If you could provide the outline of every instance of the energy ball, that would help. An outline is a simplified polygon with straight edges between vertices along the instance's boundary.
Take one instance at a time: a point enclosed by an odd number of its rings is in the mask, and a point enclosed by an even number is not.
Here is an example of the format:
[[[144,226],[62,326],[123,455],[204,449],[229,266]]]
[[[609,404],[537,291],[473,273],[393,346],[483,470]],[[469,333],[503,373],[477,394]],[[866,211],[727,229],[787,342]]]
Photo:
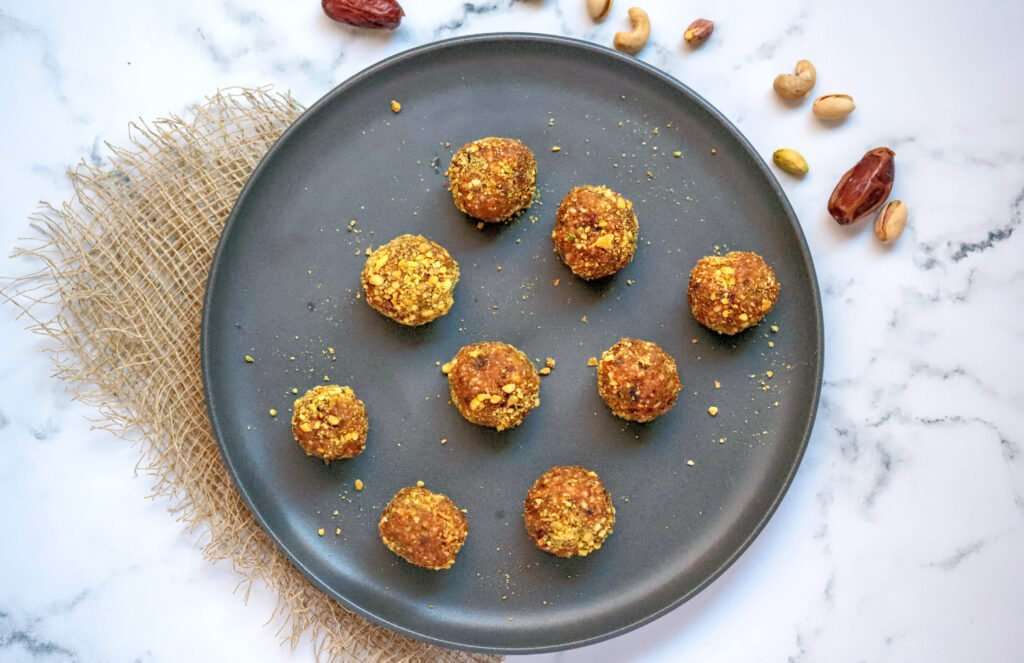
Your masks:
[[[368,421],[364,404],[350,387],[335,385],[318,385],[308,391],[294,402],[291,425],[294,438],[307,455],[318,457],[326,462],[358,456],[365,448],[368,429]]]
[[[453,359],[443,367],[448,376],[451,400],[463,417],[472,423],[502,431],[519,426],[531,410],[539,406],[540,378],[533,364],[523,352],[509,344],[491,341],[472,344],[462,347]]]
[[[468,216],[487,222],[504,222],[531,205],[535,193],[536,173],[536,160],[531,150],[519,140],[499,137],[485,137],[466,144],[454,154],[446,174],[449,180],[449,187],[455,206]]]
[[[524,521],[529,536],[541,550],[560,557],[586,556],[599,549],[613,531],[616,513],[611,497],[595,472],[579,466],[555,466],[540,476],[528,491],[524,504]]]
[[[649,422],[671,410],[682,388],[675,360],[655,343],[641,339],[622,338],[602,354],[597,367],[598,392],[614,415],[629,421],[640,422]]]
[[[691,311],[695,319],[703,325],[721,334],[733,335],[758,324],[775,305],[781,287],[774,272],[761,256],[753,252],[730,252],[723,256],[707,256],[700,259],[691,271],[688,289],[688,298]]]
[[[368,256],[360,278],[367,303],[381,314],[403,325],[416,326],[428,323],[446,314],[454,303],[454,291],[460,275],[459,266],[444,247],[420,235],[403,234],[382,245]]]
[[[466,516],[448,496],[417,486],[409,486],[399,490],[383,510],[378,527],[381,540],[391,551],[413,565],[432,570],[444,570],[452,566],[468,535],[468,526]]]
[[[552,235],[555,251],[574,274],[586,280],[594,280],[612,275],[630,263],[635,255],[638,235],[638,221],[631,201],[607,187],[587,185],[573,188],[565,197],[556,212],[556,220]]]

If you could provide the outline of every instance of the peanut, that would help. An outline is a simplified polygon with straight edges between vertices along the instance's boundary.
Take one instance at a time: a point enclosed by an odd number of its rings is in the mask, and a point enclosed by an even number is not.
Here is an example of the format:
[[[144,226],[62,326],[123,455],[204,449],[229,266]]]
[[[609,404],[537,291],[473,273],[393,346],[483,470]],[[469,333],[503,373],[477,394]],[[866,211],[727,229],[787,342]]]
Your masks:
[[[702,44],[712,35],[714,28],[714,23],[708,19],[699,18],[691,23],[684,32],[684,41],[692,47],[696,48]]]

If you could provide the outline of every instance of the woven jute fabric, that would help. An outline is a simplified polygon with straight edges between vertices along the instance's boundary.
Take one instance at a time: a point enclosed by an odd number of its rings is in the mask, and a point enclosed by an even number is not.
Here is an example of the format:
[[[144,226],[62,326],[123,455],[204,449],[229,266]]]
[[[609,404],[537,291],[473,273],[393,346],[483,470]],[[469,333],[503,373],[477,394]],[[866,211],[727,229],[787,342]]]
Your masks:
[[[109,147],[108,161],[98,166],[83,163],[68,173],[74,190],[73,198],[58,208],[44,204],[31,220],[35,235],[14,253],[38,261],[39,271],[12,280],[2,292],[28,315],[34,330],[51,338],[57,377],[67,382],[76,398],[99,407],[102,427],[141,441],[141,468],[155,476],[154,494],[170,498],[172,512],[189,527],[206,529],[204,553],[210,560],[229,560],[240,575],[246,596],[253,582],[261,581],[279,596],[271,622],[291,645],[311,636],[318,661],[488,661],[496,658],[452,651],[414,641],[365,621],[318,590],[286,559],[252,517],[226,471],[208,421],[201,380],[199,340],[204,291],[211,260],[226,218],[249,174],[280,134],[304,110],[292,97],[265,89],[235,89],[218,92],[193,108],[185,118],[175,116],[130,125],[130,148]]]

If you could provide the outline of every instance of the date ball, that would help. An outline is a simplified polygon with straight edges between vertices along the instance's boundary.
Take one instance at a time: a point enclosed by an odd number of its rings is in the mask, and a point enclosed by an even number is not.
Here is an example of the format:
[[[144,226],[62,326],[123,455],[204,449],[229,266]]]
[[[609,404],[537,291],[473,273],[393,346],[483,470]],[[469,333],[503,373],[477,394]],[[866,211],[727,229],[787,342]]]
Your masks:
[[[426,324],[446,314],[454,304],[454,291],[460,275],[459,266],[445,248],[423,236],[404,234],[391,240],[369,255],[361,275],[361,281],[367,303],[381,314],[403,325],[414,326]]]
[[[358,456],[365,448],[368,429],[368,421],[364,404],[350,387],[335,385],[318,385],[294,401],[291,425],[294,438],[307,455],[319,458],[326,462]]]
[[[638,235],[638,221],[631,201],[607,187],[586,185],[574,188],[565,197],[558,208],[552,236],[555,251],[574,274],[586,280],[598,279],[612,275],[630,263],[635,255]]]
[[[432,570],[442,570],[451,568],[468,535],[468,526],[466,516],[448,496],[417,486],[409,486],[399,490],[383,510],[378,527],[381,540],[391,551],[413,565]]]
[[[779,295],[780,285],[773,270],[759,254],[752,252],[730,252],[723,256],[707,256],[700,259],[691,271],[688,289],[688,298],[692,316],[704,326],[721,334],[733,335],[758,324],[774,306]]]
[[[675,404],[682,387],[675,360],[658,345],[649,341],[630,338],[622,338],[602,354],[597,369],[599,394],[615,416],[629,421],[640,422],[649,422],[671,410]]]
[[[485,222],[504,222],[531,205],[535,193],[536,173],[536,160],[531,150],[519,140],[499,137],[485,137],[466,144],[455,153],[446,172],[454,204],[462,213]]]
[[[595,472],[579,466],[555,466],[540,476],[528,491],[524,504],[524,521],[529,536],[541,550],[560,557],[586,556],[600,548],[613,531],[616,517],[616,512],[610,495]]]
[[[540,378],[533,364],[523,352],[511,345],[501,342],[481,342],[462,347],[453,359],[442,367],[448,375],[451,400],[463,417],[472,423],[502,431],[519,426],[531,410],[539,406]]]

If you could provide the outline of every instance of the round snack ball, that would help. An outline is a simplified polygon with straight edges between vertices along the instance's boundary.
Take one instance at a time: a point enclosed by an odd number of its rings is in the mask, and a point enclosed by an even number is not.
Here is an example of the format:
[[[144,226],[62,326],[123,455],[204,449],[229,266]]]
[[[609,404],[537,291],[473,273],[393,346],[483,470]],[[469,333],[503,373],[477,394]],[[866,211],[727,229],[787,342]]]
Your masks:
[[[599,549],[613,531],[616,513],[611,497],[596,473],[579,466],[555,466],[540,476],[528,491],[524,504],[524,522],[529,535],[540,549],[559,557],[585,556]]]
[[[368,256],[361,276],[366,302],[381,314],[404,325],[415,326],[426,324],[446,314],[454,303],[454,291],[460,275],[458,264],[444,247],[420,235],[403,234],[382,245]]]
[[[707,256],[700,259],[691,271],[688,289],[688,298],[691,311],[695,319],[703,325],[721,334],[733,335],[759,323],[773,307],[779,294],[780,285],[773,270],[759,254],[752,252],[730,252],[723,256]]]
[[[368,422],[364,404],[350,387],[335,385],[318,385],[308,391],[294,402],[291,425],[294,438],[308,455],[320,458],[326,462],[358,456],[365,448],[368,429]]]
[[[552,238],[556,252],[574,274],[586,280],[598,279],[612,275],[630,263],[635,255],[638,233],[638,221],[631,201],[607,187],[586,185],[574,188],[566,195],[558,208]]]
[[[522,210],[530,206],[535,194],[536,172],[536,160],[531,150],[519,140],[499,137],[485,137],[463,145],[453,156],[446,174],[449,180],[449,188],[455,205],[462,213],[486,222],[501,222],[509,219]]]
[[[443,367],[448,374],[451,400],[464,418],[473,423],[501,431],[519,426],[531,410],[539,406],[540,378],[533,364],[523,352],[509,344],[491,341],[472,344],[462,347],[451,361]]]
[[[413,565],[432,570],[448,569],[452,566],[467,537],[468,527],[466,516],[448,496],[417,486],[409,486],[399,490],[383,510],[378,527],[381,539],[390,550]]]
[[[598,393],[615,415],[626,420],[637,422],[649,422],[667,412],[674,406],[682,388],[675,360],[654,342],[630,338],[622,338],[602,354],[598,364]]]

